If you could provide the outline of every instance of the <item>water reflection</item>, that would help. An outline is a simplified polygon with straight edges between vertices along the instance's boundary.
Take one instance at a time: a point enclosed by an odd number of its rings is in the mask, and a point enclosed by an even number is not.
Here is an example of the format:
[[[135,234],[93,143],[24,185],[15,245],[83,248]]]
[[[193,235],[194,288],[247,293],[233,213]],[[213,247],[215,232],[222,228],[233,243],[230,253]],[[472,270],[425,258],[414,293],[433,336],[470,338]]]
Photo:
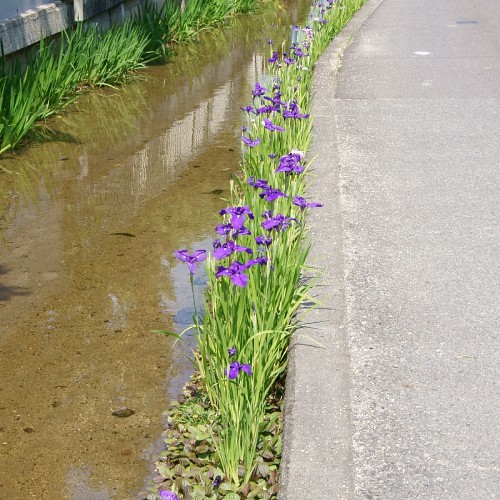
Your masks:
[[[173,249],[208,247],[217,212],[224,204],[230,172],[238,167],[240,105],[247,105],[253,83],[260,78],[262,40],[295,22],[296,6],[279,12],[238,21],[230,32],[211,34],[197,47],[181,48],[176,64],[148,69],[147,78],[121,90],[83,96],[75,107],[49,123],[53,141],[35,144],[0,160],[4,172],[0,176],[3,193],[8,193],[0,258],[0,444],[0,498],[19,498],[36,494],[41,498],[126,498],[141,485],[155,441],[162,428],[161,409],[165,407],[166,391],[171,395],[185,379],[189,363],[186,350],[171,350],[171,340],[149,332],[152,328],[179,329],[190,314],[191,300],[185,267],[173,260]],[[136,412],[125,419],[112,416],[112,411],[125,405]],[[305,14],[308,2],[300,3]]]
[[[83,499],[90,500],[107,500],[113,497],[108,487],[102,485],[95,487],[91,485],[91,471],[89,467],[84,467],[80,469],[71,469],[68,474],[67,482],[69,493],[70,491],[69,498],[72,500],[79,500]]]
[[[171,283],[172,287],[161,292],[159,306],[164,313],[172,317],[175,325],[175,332],[179,333],[183,332],[183,342],[177,342],[172,348],[175,354],[175,358],[189,371],[193,369],[193,352],[196,346],[195,331],[189,328],[193,323],[195,311],[193,303],[193,294],[198,309],[197,314],[202,315],[203,293],[207,280],[206,272],[204,266],[199,266],[197,274],[193,281],[193,292],[190,287],[189,271],[185,263],[181,262],[174,258],[165,256],[163,262],[168,261],[164,276]],[[171,375],[168,391],[170,398],[174,399],[181,391],[182,387],[186,381],[186,371],[182,371],[179,376]],[[200,241],[192,243],[188,249],[191,253],[196,249],[211,249],[213,237],[208,237]]]

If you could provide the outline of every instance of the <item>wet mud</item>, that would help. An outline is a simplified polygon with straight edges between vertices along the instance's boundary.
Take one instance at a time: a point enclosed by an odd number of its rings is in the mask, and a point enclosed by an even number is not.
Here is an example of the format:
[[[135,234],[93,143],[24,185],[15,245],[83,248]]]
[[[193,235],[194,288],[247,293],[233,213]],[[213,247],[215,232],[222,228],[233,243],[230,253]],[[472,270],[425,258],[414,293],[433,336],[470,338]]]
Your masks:
[[[192,370],[184,349],[172,348],[172,339],[150,332],[160,328],[177,331],[190,320],[190,293],[187,270],[173,259],[173,249],[209,247],[218,210],[224,206],[231,174],[237,171],[243,116],[238,106],[248,105],[252,85],[259,79],[267,49],[261,42],[270,37],[279,42],[288,36],[289,26],[302,20],[310,2],[287,2],[278,11],[233,21],[232,27],[205,34],[196,46],[180,48],[171,64],[149,68],[132,84],[122,89],[84,95],[69,109],[48,123],[47,139],[0,158],[1,233],[0,238],[0,499],[136,499],[156,455],[163,424],[162,413]]]

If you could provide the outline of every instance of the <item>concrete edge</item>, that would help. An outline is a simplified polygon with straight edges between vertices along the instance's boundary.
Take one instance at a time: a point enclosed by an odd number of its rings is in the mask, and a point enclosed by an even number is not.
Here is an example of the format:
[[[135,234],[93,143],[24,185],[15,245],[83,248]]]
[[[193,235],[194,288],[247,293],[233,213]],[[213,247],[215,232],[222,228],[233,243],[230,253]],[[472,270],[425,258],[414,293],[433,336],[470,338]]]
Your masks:
[[[289,500],[308,498],[329,500],[354,498],[354,476],[352,454],[352,429],[350,393],[351,371],[349,351],[344,324],[343,251],[340,193],[338,179],[339,170],[334,107],[335,89],[344,51],[384,0],[368,0],[330,44],[315,65],[313,83],[313,140],[308,156],[314,159],[314,178],[308,193],[312,200],[324,202],[324,208],[311,212],[308,221],[310,242],[313,244],[308,264],[323,270],[323,274],[316,284],[313,293],[319,297],[321,305],[307,314],[307,323],[295,333],[290,346],[285,397],[283,446],[278,499]]]
[[[5,55],[11,54],[30,46],[38,42],[43,38],[59,33],[73,24],[73,12],[71,6],[62,2],[61,0],[54,1],[29,10],[23,13],[0,22],[0,38],[2,41]]]
[[[77,20],[83,19],[89,23],[99,25],[104,31],[114,24],[123,24],[127,18],[132,17],[140,6],[140,0],[107,0],[93,6],[87,6],[84,11],[82,2],[78,3],[79,12],[75,12],[72,4],[66,3],[62,0],[53,0],[53,1],[4,20],[0,20],[0,38],[2,42],[5,55],[14,57],[22,51],[37,44],[41,39],[51,37],[74,25]]]

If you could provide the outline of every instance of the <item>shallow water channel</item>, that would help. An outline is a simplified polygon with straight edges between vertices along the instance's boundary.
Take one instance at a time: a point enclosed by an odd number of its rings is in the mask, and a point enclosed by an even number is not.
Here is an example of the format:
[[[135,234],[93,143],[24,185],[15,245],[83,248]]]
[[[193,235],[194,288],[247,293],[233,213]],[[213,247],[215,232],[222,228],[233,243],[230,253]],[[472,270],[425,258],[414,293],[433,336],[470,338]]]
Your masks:
[[[288,1],[264,15],[243,17],[231,22],[231,27],[202,35],[199,45],[181,48],[170,64],[147,69],[139,81],[122,89],[84,95],[61,116],[48,123],[53,131],[50,139],[1,158],[0,191],[2,205],[0,247],[0,499],[134,499],[146,481],[158,448],[164,423],[162,413],[192,371],[184,350],[172,346],[171,339],[149,331],[160,328],[179,331],[191,318],[188,270],[173,259],[173,249],[209,247],[219,208],[224,207],[231,173],[237,170],[240,148],[241,106],[249,105],[251,88],[260,77],[268,37],[279,43],[288,37],[290,25],[304,20],[310,2]],[[136,412],[125,419],[112,415],[113,410],[128,406]]]

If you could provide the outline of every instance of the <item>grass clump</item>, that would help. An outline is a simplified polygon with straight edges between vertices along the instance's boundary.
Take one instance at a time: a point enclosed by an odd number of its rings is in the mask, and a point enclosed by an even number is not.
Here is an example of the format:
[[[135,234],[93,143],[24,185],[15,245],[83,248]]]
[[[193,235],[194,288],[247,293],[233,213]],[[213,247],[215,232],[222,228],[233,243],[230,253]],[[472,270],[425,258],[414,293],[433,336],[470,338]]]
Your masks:
[[[42,40],[37,48],[29,53],[24,68],[17,59],[9,65],[3,52],[0,61],[0,154],[18,147],[37,123],[60,111],[74,100],[82,90],[91,87],[114,86],[126,83],[136,71],[153,62],[166,62],[171,52],[171,45],[177,43],[189,43],[195,40],[201,30],[210,29],[224,24],[228,16],[249,12],[260,7],[265,0],[189,0],[184,10],[176,0],[166,0],[161,9],[152,3],[147,3],[137,14],[122,25],[114,25],[104,32],[99,26],[77,23],[76,28],[64,31],[58,39],[53,41]]]
[[[144,28],[130,20],[122,26],[114,26],[104,33],[96,26],[85,27],[80,23],[75,30],[64,31],[57,42],[41,41],[38,48],[27,55],[26,69],[22,68],[18,59],[9,65],[3,56],[0,65],[0,153],[16,147],[25,137],[37,121],[41,121],[58,112],[73,101],[81,90],[87,87],[109,86],[125,83],[133,71],[144,67],[145,63],[144,55],[149,35]]]
[[[199,263],[206,260],[208,280],[202,321],[195,313],[195,328],[198,344],[196,355],[198,389],[203,396],[203,405],[211,414],[203,428],[208,450],[203,447],[200,455],[210,463],[206,470],[183,476],[182,481],[175,472],[176,465],[168,459],[158,467],[161,498],[199,498],[203,489],[207,498],[275,498],[277,491],[276,475],[280,461],[282,416],[280,410],[283,394],[282,390],[290,338],[301,323],[300,306],[311,301],[309,293],[313,283],[302,278],[309,250],[305,220],[308,210],[322,205],[305,198],[309,162],[306,153],[310,143],[312,122],[310,114],[312,68],[323,50],[365,0],[316,0],[311,8],[308,27],[292,27],[292,43],[290,47],[271,47],[265,81],[255,83],[251,104],[245,109],[247,121],[242,134],[243,149],[240,176],[232,182],[228,206],[220,210],[221,223],[216,229],[217,237],[210,253],[205,249],[176,251],[177,257],[188,264],[191,284]],[[174,422],[189,413],[189,406],[180,405],[173,415]],[[190,448],[191,457],[183,457],[188,468],[201,457]],[[166,458],[178,446],[167,440]],[[270,449],[266,448],[270,434],[275,439]],[[272,457],[270,466],[265,457]],[[159,498],[154,492],[149,498]],[[270,420],[274,427],[269,431]]]

